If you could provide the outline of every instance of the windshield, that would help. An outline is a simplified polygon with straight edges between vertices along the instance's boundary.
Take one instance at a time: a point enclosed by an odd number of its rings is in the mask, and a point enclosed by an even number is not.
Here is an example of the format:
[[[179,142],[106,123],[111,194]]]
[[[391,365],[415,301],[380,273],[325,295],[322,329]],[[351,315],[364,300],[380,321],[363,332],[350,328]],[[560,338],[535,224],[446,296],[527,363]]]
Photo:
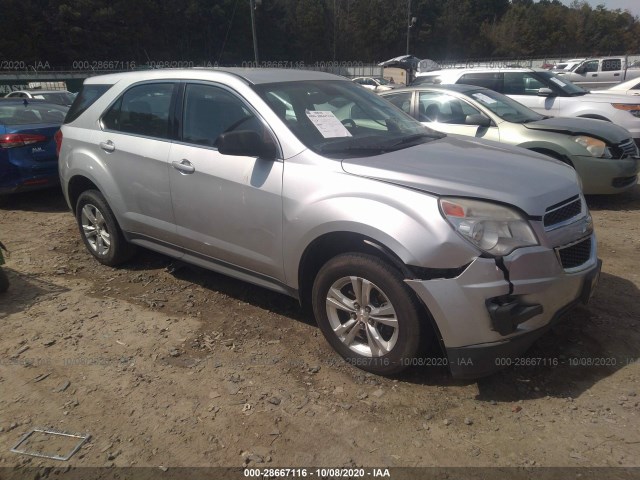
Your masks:
[[[537,113],[516,101],[506,96],[492,90],[484,89],[483,90],[469,93],[469,96],[498,116],[503,120],[514,123],[524,123],[541,120],[545,117]]]
[[[535,76],[536,76],[551,89],[561,91],[566,96],[576,96],[588,93],[587,91],[565,79],[565,78],[548,71],[543,72],[535,72]]]
[[[279,117],[283,119],[289,128],[301,142],[314,151],[324,154],[374,155],[411,146],[445,136],[424,126],[385,100],[353,83],[339,80],[285,82],[257,85],[253,87]]]

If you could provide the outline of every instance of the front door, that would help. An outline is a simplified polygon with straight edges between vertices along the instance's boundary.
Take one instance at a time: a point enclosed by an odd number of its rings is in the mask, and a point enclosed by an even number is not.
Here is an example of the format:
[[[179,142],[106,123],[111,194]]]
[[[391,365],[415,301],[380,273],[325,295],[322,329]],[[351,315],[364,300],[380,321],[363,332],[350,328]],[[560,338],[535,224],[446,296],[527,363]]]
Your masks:
[[[187,259],[199,263],[211,262],[222,268],[229,268],[239,272],[245,270],[278,280],[283,280],[282,242],[282,186],[283,162],[278,159],[223,155],[216,149],[216,139],[221,133],[237,130],[253,130],[269,141],[276,141],[272,133],[251,107],[230,90],[213,84],[193,83],[185,85],[180,140],[172,146],[169,162],[171,193],[178,234]]]

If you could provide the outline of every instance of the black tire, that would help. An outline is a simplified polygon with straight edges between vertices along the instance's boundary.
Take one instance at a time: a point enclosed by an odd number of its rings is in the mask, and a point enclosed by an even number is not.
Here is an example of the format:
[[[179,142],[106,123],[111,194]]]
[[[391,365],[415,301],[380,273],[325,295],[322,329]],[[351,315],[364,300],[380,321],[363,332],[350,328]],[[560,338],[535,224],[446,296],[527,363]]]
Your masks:
[[[390,375],[400,372],[410,365],[420,349],[425,329],[420,317],[423,311],[411,290],[406,285],[400,272],[389,264],[374,256],[357,253],[347,253],[332,258],[320,270],[314,282],[312,296],[312,302],[315,318],[322,332],[329,343],[347,362],[364,370],[381,375]],[[357,278],[356,285],[361,285],[362,280],[370,281],[371,295],[361,293],[361,299],[367,298],[367,306],[361,305],[350,314],[349,310],[334,306],[337,302],[328,302],[328,295],[331,288],[340,293],[347,303],[356,299],[354,283],[349,277]],[[394,318],[397,328],[393,328],[387,323],[379,323],[369,317],[365,309],[383,307],[388,312],[388,304],[392,305],[393,315],[380,315],[376,317],[388,322]],[[383,340],[388,348],[379,348],[369,333]],[[340,338],[333,328],[343,329],[344,339]],[[342,307],[346,304],[337,301]],[[349,324],[355,326],[348,329]],[[377,348],[376,352],[371,344]]]
[[[7,291],[9,287],[9,280],[7,275],[5,271],[0,267],[0,293],[3,293]]]
[[[76,204],[76,218],[82,239],[87,249],[100,263],[110,266],[120,265],[129,259],[135,251],[135,247],[127,242],[119,226],[111,209],[102,194],[96,190],[87,190],[80,195]],[[98,226],[96,235],[90,235],[83,226],[87,222],[91,223],[90,216],[93,215]],[[108,247],[105,239],[109,240]]]

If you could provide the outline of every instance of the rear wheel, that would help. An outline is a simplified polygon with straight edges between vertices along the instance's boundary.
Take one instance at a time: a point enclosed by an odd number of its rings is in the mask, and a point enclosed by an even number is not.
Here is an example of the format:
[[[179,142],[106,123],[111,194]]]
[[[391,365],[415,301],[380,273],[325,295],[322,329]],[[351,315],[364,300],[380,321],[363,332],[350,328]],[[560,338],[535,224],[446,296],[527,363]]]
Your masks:
[[[404,283],[402,275],[390,265],[376,257],[357,253],[335,256],[320,270],[314,282],[312,300],[315,318],[326,339],[336,351],[350,363],[364,370],[381,375],[394,374],[406,368],[418,352],[421,342],[422,328],[420,318],[421,310],[413,294]]]
[[[87,249],[99,262],[109,266],[116,266],[128,260],[135,251],[134,247],[126,241],[118,224],[108,204],[101,193],[96,190],[89,190],[82,193],[78,199],[76,206],[76,217],[81,235]]]

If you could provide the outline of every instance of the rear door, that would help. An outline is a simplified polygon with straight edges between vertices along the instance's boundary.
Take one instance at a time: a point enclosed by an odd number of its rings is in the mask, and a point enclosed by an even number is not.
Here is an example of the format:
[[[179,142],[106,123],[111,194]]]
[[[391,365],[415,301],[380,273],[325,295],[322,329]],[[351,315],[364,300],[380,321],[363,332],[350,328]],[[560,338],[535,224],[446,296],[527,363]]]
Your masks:
[[[119,207],[119,220],[123,229],[142,239],[148,237],[175,244],[176,236],[169,186],[168,158],[172,139],[170,116],[173,107],[175,82],[148,82],[135,85],[124,92],[112,105],[101,118],[102,129],[95,132],[91,140],[92,145],[103,162],[117,187],[118,192],[108,192]]]
[[[171,192],[177,227],[186,258],[195,263],[213,264],[220,268],[230,268],[236,273],[248,270],[273,279],[283,280],[282,241],[282,186],[283,162],[277,159],[224,155],[217,150],[216,141],[220,133],[241,130],[256,131],[264,140],[275,142],[275,136],[253,108],[234,92],[221,85],[210,83],[188,83],[184,90],[180,140],[173,145],[169,159]]]
[[[623,63],[621,58],[608,58],[601,60],[600,69],[597,83],[592,85],[593,88],[609,88],[623,81]]]

